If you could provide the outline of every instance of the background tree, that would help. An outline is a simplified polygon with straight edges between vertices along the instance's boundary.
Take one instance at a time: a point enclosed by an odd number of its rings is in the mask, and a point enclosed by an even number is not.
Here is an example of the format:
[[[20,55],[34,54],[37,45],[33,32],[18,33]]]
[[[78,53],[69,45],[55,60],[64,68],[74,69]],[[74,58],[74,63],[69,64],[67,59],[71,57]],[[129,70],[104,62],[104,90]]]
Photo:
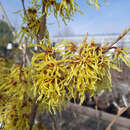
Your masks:
[[[23,23],[20,34],[19,32],[20,39],[19,43],[23,49],[23,56],[22,60],[21,65],[15,64],[8,68],[8,62],[4,59],[0,59],[0,101],[0,111],[1,121],[5,123],[4,129],[26,130],[30,129],[39,130],[44,128],[38,123],[34,125],[34,122],[37,112],[42,109],[51,114],[56,114],[56,109],[60,110],[63,104],[69,103],[70,99],[74,99],[75,100],[78,95],[81,105],[85,98],[86,91],[91,96],[96,97],[97,94],[102,92],[102,90],[110,90],[112,85],[111,84],[111,79],[110,68],[113,68],[121,72],[120,68],[119,59],[123,60],[127,66],[130,66],[130,62],[128,58],[128,52],[122,48],[118,48],[114,46],[130,29],[124,31],[119,37],[116,41],[111,44],[106,44],[103,46],[99,46],[93,41],[87,43],[87,34],[83,41],[78,48],[74,43],[65,42],[52,46],[50,41],[46,23],[47,18],[52,14],[58,20],[59,15],[61,17],[64,23],[71,20],[71,17],[77,12],[81,13],[79,5],[73,0],[63,0],[59,1],[55,0],[31,0],[31,5],[26,9],[24,4],[24,0],[22,0],[23,9],[24,11]],[[36,46],[39,48],[38,52],[32,52],[33,56],[31,60],[31,65],[27,65],[25,61],[26,55],[26,46],[29,47]],[[99,7],[99,4],[97,0],[90,0],[86,2],[90,6]],[[56,59],[55,53],[61,53],[61,59]],[[23,37],[27,37],[27,44],[23,44],[22,41]],[[35,37],[37,40],[38,45],[34,44]],[[116,50],[113,53],[108,51],[112,49]],[[67,51],[67,54],[62,52]],[[68,47],[62,50],[66,46]],[[106,55],[107,52],[110,55]]]
[[[2,21],[0,21],[0,44],[5,44],[8,45],[6,44],[13,41],[13,35],[6,22]]]
[[[6,47],[8,43],[13,41],[13,35],[11,31],[6,22],[2,21],[0,21],[0,45],[1,55],[0,53],[1,56],[5,56],[6,54]]]

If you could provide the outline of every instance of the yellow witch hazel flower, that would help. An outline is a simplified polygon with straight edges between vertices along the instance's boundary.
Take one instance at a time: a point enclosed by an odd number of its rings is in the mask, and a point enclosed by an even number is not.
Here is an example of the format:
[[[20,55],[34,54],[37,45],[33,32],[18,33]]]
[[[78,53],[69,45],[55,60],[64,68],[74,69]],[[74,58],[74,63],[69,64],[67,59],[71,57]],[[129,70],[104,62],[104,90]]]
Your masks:
[[[70,94],[75,100],[77,97],[77,93],[80,100],[80,103],[84,103],[83,102],[85,98],[85,92],[89,92],[90,96],[96,96],[97,92],[99,93],[102,89],[109,88],[111,87],[110,68],[110,60],[107,56],[103,54],[103,51],[101,47],[97,46],[94,42],[95,41],[91,41],[90,43],[83,43],[82,42],[78,50],[78,53],[71,57],[71,61],[69,65],[68,63],[68,76],[66,82],[69,83],[70,83],[68,87],[67,88]],[[104,78],[107,83],[108,81],[108,85],[104,86],[104,88],[102,87],[98,87],[97,84],[98,84],[104,80]]]
[[[0,120],[4,122],[5,123],[4,128],[5,129],[10,129],[14,128],[16,130],[22,130],[24,126],[24,129],[27,130],[29,129],[29,115],[31,111],[32,107],[32,98],[33,96],[30,97],[31,94],[32,96],[31,88],[32,84],[31,83],[29,79],[28,81],[28,74],[27,69],[19,65],[14,65],[13,67],[9,68],[4,67],[4,69],[6,73],[3,72],[2,74],[0,73],[1,77],[2,75],[2,80],[0,80],[0,94],[1,96],[0,101],[1,105],[0,103],[2,109],[0,109]],[[1,69],[3,69],[2,67]]]
[[[110,69],[112,68],[117,70],[120,71],[120,69],[117,64],[115,59],[114,61],[113,58],[113,54],[109,55],[106,55],[106,51],[108,47],[108,42],[106,45],[102,46],[96,45],[94,41],[86,42],[82,42],[78,48],[74,43],[68,42],[67,41],[58,44],[54,47],[53,47],[49,44],[46,45],[42,44],[37,46],[41,48],[41,53],[34,53],[32,60],[32,66],[35,71],[36,71],[35,74],[33,82],[34,82],[34,95],[38,97],[37,102],[38,102],[45,105],[43,106],[46,106],[47,110],[55,112],[55,108],[60,108],[63,103],[70,100],[71,98],[76,99],[77,95],[80,100],[81,105],[85,99],[85,94],[86,92],[90,94],[90,96],[95,96],[100,93],[104,90],[111,90],[112,83],[111,82],[111,78]],[[115,47],[115,51],[114,56],[118,58],[122,59],[125,64],[129,66],[129,64],[128,53],[122,49],[116,48]],[[56,54],[57,54],[61,55],[59,59],[57,59]],[[117,53],[120,49],[120,54],[117,55]]]
[[[128,55],[129,57],[129,53],[127,52],[127,48],[116,48],[113,55],[114,55],[114,60],[118,65],[120,62],[121,59],[129,68],[130,66],[130,61]]]
[[[54,55],[54,51],[55,47],[41,45],[41,47],[43,50],[43,52],[36,54],[38,53],[35,53],[33,58],[32,59],[32,64],[33,68],[37,71],[35,75],[34,85],[35,89],[34,94],[36,97],[38,94],[38,102],[40,102],[46,106],[49,110],[51,113],[51,107],[55,112],[55,107],[60,107],[60,106],[65,100],[66,94],[65,96],[66,91],[65,88],[64,83],[67,77],[65,62],[61,59],[62,60],[56,60],[55,56]]]

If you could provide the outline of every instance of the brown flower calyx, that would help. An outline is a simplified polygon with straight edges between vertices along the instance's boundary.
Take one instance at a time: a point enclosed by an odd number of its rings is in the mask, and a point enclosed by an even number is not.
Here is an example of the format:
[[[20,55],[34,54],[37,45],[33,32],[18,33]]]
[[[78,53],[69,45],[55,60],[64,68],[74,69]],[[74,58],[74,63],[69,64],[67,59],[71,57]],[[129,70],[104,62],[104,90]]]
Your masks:
[[[120,54],[123,49],[124,48],[119,47],[115,49],[114,53],[118,55]]]

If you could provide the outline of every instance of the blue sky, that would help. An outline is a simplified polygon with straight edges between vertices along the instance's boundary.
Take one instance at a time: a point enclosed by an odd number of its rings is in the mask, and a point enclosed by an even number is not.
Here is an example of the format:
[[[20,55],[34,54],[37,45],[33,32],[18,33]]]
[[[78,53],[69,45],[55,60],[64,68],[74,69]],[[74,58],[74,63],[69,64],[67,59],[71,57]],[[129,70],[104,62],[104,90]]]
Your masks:
[[[69,22],[67,27],[61,22],[60,26],[58,25],[56,20],[52,17],[51,16],[48,20],[48,23],[55,23],[52,25],[48,25],[48,26],[50,33],[52,36],[56,35],[60,32],[64,32],[69,29],[69,31],[73,34],[84,34],[87,32],[91,33],[89,34],[102,33],[117,33],[121,32],[124,28],[126,28],[130,27],[130,0],[106,0],[110,3],[108,4],[102,3],[99,11],[89,7],[86,5],[85,0],[76,0],[79,4],[81,8],[81,9],[84,13],[84,15],[80,15],[78,12],[72,19],[74,19],[70,22]],[[16,12],[18,10],[22,9],[21,0],[0,0],[0,1],[5,9],[7,14],[8,15],[11,22],[15,27],[20,28],[21,21],[21,17],[17,14],[13,13]],[[102,1],[104,0],[99,0]]]

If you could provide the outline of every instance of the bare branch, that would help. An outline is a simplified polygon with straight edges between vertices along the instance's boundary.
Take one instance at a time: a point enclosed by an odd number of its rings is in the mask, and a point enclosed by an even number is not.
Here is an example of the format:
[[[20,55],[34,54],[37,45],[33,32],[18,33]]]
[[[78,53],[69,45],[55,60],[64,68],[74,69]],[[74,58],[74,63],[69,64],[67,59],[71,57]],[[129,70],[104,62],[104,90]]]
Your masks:
[[[74,112],[78,114],[84,115],[85,117],[85,115],[92,118],[96,118],[97,116],[100,117],[101,120],[112,122],[110,121],[115,118],[115,115],[106,113],[106,112],[101,111],[97,110],[97,111],[93,109],[88,107],[84,107],[79,105],[70,103],[68,107],[68,110]],[[126,128],[130,128],[130,120],[122,117],[118,117],[120,118],[116,119],[116,122],[113,122],[116,124],[122,126]],[[124,109],[121,109],[123,110],[119,113],[124,113],[122,112],[126,111],[126,106],[124,111]]]
[[[126,29],[125,29],[116,40],[112,43],[110,47],[111,47],[115,44],[127,34],[130,30],[130,28]]]

